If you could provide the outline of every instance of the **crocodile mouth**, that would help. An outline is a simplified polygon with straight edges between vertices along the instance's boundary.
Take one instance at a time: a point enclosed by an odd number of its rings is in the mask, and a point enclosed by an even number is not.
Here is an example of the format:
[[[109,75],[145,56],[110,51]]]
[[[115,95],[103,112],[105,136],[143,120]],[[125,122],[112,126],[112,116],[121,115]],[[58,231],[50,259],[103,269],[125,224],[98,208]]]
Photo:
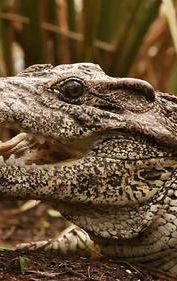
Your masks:
[[[24,132],[20,132],[20,130],[16,130],[8,128],[0,128],[0,166],[5,164],[9,165],[24,166],[32,166],[34,167],[38,165],[55,165],[60,164],[64,162],[69,162],[82,157],[86,149],[85,145],[81,144],[73,143],[63,144],[49,138],[39,135],[34,135],[30,133]]]

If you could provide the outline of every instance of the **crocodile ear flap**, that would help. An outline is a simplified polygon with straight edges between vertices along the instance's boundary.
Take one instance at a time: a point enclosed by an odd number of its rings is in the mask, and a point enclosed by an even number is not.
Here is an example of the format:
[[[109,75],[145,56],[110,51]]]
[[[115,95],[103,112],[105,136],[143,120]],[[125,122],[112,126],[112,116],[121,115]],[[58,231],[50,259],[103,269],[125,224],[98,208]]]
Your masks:
[[[49,69],[50,71],[53,67],[53,65],[49,64],[35,64],[31,66],[30,66],[18,74],[17,76],[25,77],[38,76],[45,76],[47,73]]]

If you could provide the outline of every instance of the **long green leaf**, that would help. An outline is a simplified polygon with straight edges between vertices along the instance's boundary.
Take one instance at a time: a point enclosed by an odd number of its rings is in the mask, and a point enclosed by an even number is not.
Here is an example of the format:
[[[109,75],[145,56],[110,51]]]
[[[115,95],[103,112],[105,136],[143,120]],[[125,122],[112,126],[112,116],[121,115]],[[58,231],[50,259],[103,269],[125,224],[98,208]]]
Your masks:
[[[110,72],[114,75],[126,76],[127,75],[136,56],[143,39],[145,37],[146,33],[150,26],[150,25],[156,16],[158,12],[161,1],[159,0],[153,0],[143,1],[131,1],[135,4],[131,8],[131,14],[129,13],[125,14],[125,17],[129,15],[130,19],[127,20],[127,24],[124,28],[124,33],[121,37],[117,38],[117,43],[116,50],[113,56],[112,60],[112,64],[110,70]],[[127,12],[130,5],[130,1],[125,1]]]
[[[25,25],[21,34],[21,42],[25,51],[25,59],[26,65],[28,65],[36,63],[42,63],[46,62],[46,58],[45,53],[46,44],[43,31],[41,27],[42,15],[42,7],[43,1],[41,0],[21,0],[21,14],[24,16],[28,17],[30,20],[29,24]]]
[[[13,48],[13,39],[14,31],[13,33],[12,23],[5,19],[0,21],[0,36],[1,40],[0,43],[1,49],[1,53],[4,59],[5,73],[6,74],[12,75],[14,74],[13,59],[13,52],[12,54]],[[1,0],[0,3],[0,12],[4,12],[9,10],[11,2],[12,1]]]
[[[108,42],[112,42],[112,41],[114,38],[115,33],[117,33],[117,27],[120,20],[121,14],[121,6],[123,5],[123,1],[111,0],[102,0],[101,3],[99,18],[98,30],[97,34],[97,38],[102,41]]]
[[[93,44],[97,34],[98,22],[99,22],[100,6],[101,3],[100,0],[85,0],[87,1],[83,1],[83,30],[84,40],[83,45],[82,60],[86,61],[90,61],[93,60],[93,55],[94,57],[93,50]]]
[[[67,17],[68,27],[70,31],[74,31],[74,33],[77,29],[76,20],[76,12],[75,1],[73,0],[66,0],[67,8]],[[70,56],[71,62],[75,62],[75,61],[79,60],[78,43],[71,39],[69,41]]]

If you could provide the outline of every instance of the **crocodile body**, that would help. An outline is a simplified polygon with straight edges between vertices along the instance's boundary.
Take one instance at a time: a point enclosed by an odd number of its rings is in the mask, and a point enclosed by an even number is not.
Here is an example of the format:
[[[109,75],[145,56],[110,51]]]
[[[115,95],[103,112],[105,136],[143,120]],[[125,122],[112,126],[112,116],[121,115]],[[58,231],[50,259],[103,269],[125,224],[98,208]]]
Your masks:
[[[85,230],[98,245],[101,253],[106,256],[118,257],[132,261],[146,262],[177,274],[177,114],[177,98],[172,95],[155,91],[149,83],[141,80],[130,78],[113,78],[106,75],[99,66],[89,63],[54,66],[48,65],[35,65],[28,68],[15,77],[0,78],[0,122],[2,143],[0,143],[0,197],[27,199],[31,198],[51,201],[66,218]]]

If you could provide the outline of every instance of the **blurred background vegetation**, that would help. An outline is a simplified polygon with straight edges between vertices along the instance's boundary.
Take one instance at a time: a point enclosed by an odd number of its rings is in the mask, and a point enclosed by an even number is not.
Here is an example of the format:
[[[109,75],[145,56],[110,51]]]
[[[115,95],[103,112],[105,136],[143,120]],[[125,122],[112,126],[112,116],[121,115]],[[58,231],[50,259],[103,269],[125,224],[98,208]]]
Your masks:
[[[177,94],[177,70],[175,44],[176,33],[176,1],[166,0],[149,0],[145,1],[141,0],[0,0],[0,75],[13,75],[24,68],[32,64],[39,63],[51,63],[55,65],[63,63],[69,63],[85,61],[94,62],[100,64],[107,74],[114,76],[132,76],[148,80],[155,87],[163,91],[171,91]],[[168,4],[172,5],[168,9]]]

